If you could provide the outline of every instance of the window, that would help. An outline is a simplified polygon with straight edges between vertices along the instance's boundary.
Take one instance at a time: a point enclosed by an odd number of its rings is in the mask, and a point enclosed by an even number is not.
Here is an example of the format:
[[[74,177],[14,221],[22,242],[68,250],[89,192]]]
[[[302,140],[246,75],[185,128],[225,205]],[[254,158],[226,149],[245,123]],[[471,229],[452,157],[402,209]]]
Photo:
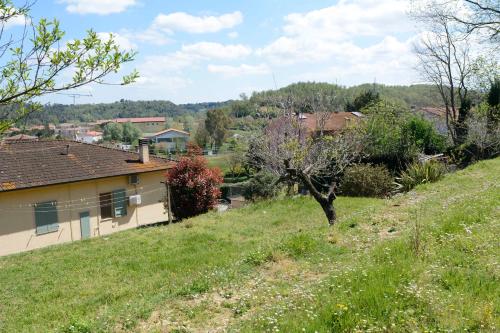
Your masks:
[[[112,203],[112,194],[113,193],[110,192],[106,193],[101,193],[99,197],[100,198],[100,202],[101,218],[111,218],[113,217],[112,210],[113,212]]]
[[[35,204],[35,214],[36,234],[39,235],[58,231],[58,227],[57,202],[53,201],[44,202]]]
[[[100,195],[100,200],[101,218],[106,219],[104,218],[121,217],[127,215],[127,209],[128,201],[125,189],[120,189],[112,192],[102,193]]]

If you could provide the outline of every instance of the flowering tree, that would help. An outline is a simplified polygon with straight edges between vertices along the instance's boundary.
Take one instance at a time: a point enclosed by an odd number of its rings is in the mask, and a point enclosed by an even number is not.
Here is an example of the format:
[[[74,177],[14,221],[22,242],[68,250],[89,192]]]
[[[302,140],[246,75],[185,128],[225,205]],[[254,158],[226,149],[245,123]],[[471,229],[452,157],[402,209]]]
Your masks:
[[[173,214],[176,218],[181,219],[190,217],[207,212],[211,209],[215,207],[221,195],[219,186],[223,181],[221,171],[217,168],[209,169],[205,158],[199,155],[200,149],[189,145],[187,156],[181,158],[177,164],[167,172],[166,178],[167,184],[170,188],[171,205]]]
[[[336,181],[346,168],[360,158],[361,154],[363,141],[360,136],[361,132],[354,128],[349,128],[339,133],[331,134],[323,130],[325,122],[331,114],[325,110],[325,103],[315,98],[304,99],[291,96],[281,96],[277,104],[282,111],[282,116],[270,123],[262,135],[253,140],[248,153],[249,161],[256,169],[268,171],[278,177],[278,181],[287,182],[300,182],[321,206],[330,225],[334,224],[336,220],[336,212],[332,202],[336,199]],[[313,132],[303,124],[300,118],[303,108],[316,113],[317,125]]]

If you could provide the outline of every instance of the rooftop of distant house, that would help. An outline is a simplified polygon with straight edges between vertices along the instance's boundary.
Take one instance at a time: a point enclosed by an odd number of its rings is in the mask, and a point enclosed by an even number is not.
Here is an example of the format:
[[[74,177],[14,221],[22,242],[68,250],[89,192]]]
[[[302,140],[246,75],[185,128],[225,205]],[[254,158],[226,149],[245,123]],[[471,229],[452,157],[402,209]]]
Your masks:
[[[95,145],[66,140],[19,140],[15,141],[6,140],[0,143],[0,192],[50,185],[88,180],[139,173],[163,170],[170,168],[174,163],[165,159],[153,156],[149,157],[149,162],[145,163],[141,162],[139,154]]]
[[[359,112],[333,112],[329,113],[317,113],[309,114],[303,113],[299,115],[299,120],[308,130],[313,131],[318,131],[322,130],[326,132],[334,132],[340,130],[344,128],[351,122],[359,120],[363,115]]]
[[[3,140],[10,141],[29,141],[38,140],[38,137],[25,134],[19,134],[4,138]]]
[[[112,122],[119,123],[125,123],[129,122],[134,123],[144,123],[161,122],[165,122],[167,118],[163,117],[140,117],[138,118],[119,118],[104,120],[99,120],[95,123],[99,124],[103,124]]]
[[[190,135],[189,132],[188,132],[181,130],[173,128],[169,128],[158,132],[157,133],[149,134],[148,137],[154,137],[158,136],[171,132],[179,133],[180,134],[189,136]]]
[[[427,115],[438,117],[445,117],[446,115],[446,108],[442,107],[423,107],[419,109],[416,111]]]

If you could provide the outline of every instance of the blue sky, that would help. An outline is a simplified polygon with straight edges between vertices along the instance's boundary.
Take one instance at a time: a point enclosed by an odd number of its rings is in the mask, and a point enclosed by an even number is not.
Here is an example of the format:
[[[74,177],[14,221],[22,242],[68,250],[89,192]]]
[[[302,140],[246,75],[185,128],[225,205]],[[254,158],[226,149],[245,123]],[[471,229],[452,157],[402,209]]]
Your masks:
[[[82,38],[86,30],[91,28],[104,36],[112,32],[123,49],[135,49],[138,53],[135,61],[123,68],[123,75],[135,67],[142,75],[136,84],[125,87],[95,85],[79,89],[80,93],[90,92],[93,96],[77,99],[79,103],[113,102],[122,98],[136,100],[166,99],[178,103],[227,100],[238,97],[241,92],[249,94],[253,91],[273,88],[275,84],[280,87],[296,81],[319,81],[350,85],[374,81],[387,84],[409,84],[418,82],[411,47],[416,34],[411,23],[406,16],[408,1],[396,0],[264,0],[241,1],[235,0],[198,0],[192,1],[160,0],[38,0],[31,11],[35,20],[43,17],[59,19],[68,39]],[[73,102],[68,96],[52,95],[43,101],[67,103]]]

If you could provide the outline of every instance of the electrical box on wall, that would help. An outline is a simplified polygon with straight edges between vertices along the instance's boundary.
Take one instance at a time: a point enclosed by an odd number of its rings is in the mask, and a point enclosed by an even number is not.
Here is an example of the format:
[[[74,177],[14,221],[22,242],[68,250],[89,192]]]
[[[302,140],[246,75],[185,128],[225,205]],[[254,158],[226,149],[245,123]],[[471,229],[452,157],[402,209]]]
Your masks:
[[[129,198],[129,202],[130,206],[136,206],[140,205],[142,201],[141,199],[141,195],[131,195]]]

